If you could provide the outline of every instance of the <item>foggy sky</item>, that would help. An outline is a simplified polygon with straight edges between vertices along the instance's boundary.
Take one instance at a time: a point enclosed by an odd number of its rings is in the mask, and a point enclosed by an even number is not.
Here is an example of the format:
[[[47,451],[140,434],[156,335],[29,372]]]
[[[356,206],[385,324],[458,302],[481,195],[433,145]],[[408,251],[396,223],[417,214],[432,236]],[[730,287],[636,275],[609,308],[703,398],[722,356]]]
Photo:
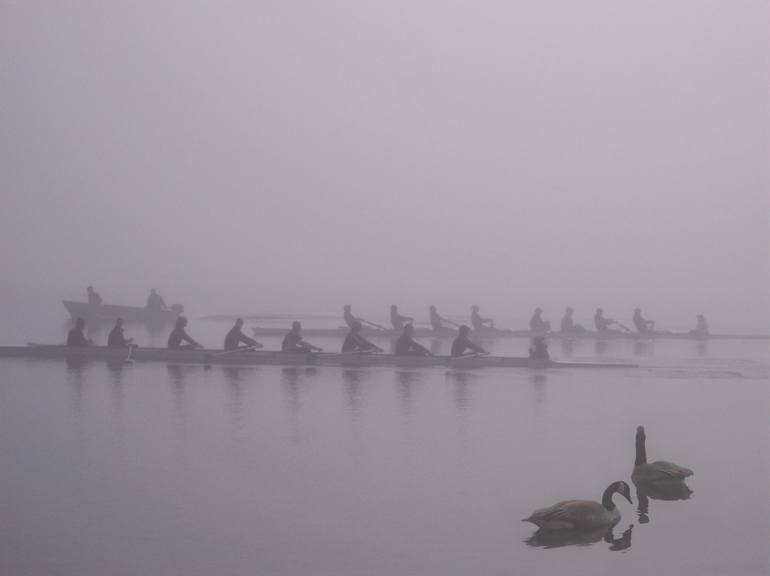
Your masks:
[[[495,2],[244,1],[240,2],[0,1],[0,251],[3,291],[56,299],[79,296],[92,283],[108,301],[143,302],[149,286],[201,313],[280,310],[336,312],[345,302],[364,313],[383,312],[392,301],[420,314],[431,302],[450,312],[464,312],[476,302],[488,313],[527,315],[535,305],[545,307],[554,321],[568,304],[586,318],[597,305],[622,318],[637,304],[660,321],[706,313],[714,325],[734,321],[764,329],[770,326],[768,112],[770,78],[767,1]]]

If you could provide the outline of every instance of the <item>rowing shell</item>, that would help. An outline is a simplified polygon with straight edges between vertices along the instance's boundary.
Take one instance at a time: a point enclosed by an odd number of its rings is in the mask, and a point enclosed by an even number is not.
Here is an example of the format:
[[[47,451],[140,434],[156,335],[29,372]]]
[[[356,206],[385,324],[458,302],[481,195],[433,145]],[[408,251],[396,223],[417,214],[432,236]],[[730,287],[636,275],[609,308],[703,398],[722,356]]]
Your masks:
[[[696,341],[723,340],[770,340],[770,335],[734,334],[720,334],[696,335],[689,333],[660,332],[640,333],[610,330],[601,333],[590,330],[570,332],[535,332],[526,330],[485,329],[472,331],[473,337],[480,339],[545,337],[551,339],[574,340],[679,340]],[[459,332],[455,329],[446,327],[436,330],[430,328],[416,327],[414,331],[414,338],[455,338]],[[350,330],[346,327],[336,328],[302,328],[302,335],[310,337],[345,337]],[[382,329],[364,328],[360,332],[366,338],[397,338],[403,332],[392,329],[380,330]],[[267,327],[256,327],[251,330],[255,336],[285,336],[289,328]]]
[[[358,366],[446,367],[464,369],[489,367],[542,369],[549,368],[637,368],[638,364],[620,363],[562,362],[547,360],[537,360],[526,357],[512,357],[472,355],[455,358],[444,356],[400,356],[388,354],[354,353],[289,353],[269,351],[248,351],[224,353],[220,350],[172,350],[157,348],[132,348],[129,357],[129,349],[97,346],[85,347],[71,347],[58,345],[0,346],[0,357],[16,357],[38,359],[64,358],[70,360],[100,360],[119,362],[129,359],[138,362],[164,362],[172,364],[233,365],[243,366],[274,365],[284,366],[301,365]]]

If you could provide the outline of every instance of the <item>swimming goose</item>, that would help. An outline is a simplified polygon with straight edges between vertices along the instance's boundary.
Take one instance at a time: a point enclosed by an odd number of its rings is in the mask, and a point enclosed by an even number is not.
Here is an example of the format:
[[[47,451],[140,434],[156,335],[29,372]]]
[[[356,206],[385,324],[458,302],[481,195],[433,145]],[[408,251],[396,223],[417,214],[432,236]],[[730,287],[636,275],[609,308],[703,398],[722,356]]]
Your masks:
[[[636,434],[636,454],[634,466],[631,478],[635,484],[644,484],[668,482],[681,482],[687,477],[693,475],[693,471],[670,462],[664,461],[658,461],[647,464],[646,449],[646,438],[645,431],[643,426],[638,426]]]
[[[617,492],[623,496],[631,503],[630,489],[628,484],[622,481],[615,481],[604,490],[601,503],[593,501],[579,500],[562,501],[552,506],[534,511],[529,517],[522,520],[534,523],[540,528],[546,530],[592,530],[600,527],[613,525],[620,520],[620,513],[612,500],[613,494]]]

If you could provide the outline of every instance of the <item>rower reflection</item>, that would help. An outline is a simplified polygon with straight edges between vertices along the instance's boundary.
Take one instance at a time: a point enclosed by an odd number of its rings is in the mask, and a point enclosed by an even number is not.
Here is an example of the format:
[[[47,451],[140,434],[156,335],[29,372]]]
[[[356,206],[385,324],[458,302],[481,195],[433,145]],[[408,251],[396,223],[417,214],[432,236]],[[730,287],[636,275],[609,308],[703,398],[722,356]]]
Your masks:
[[[629,526],[619,537],[614,537],[613,528],[606,529],[602,528],[591,531],[552,531],[540,529],[524,541],[528,546],[551,549],[569,546],[587,546],[602,541],[610,544],[609,549],[613,551],[621,551],[630,548],[633,525]]]

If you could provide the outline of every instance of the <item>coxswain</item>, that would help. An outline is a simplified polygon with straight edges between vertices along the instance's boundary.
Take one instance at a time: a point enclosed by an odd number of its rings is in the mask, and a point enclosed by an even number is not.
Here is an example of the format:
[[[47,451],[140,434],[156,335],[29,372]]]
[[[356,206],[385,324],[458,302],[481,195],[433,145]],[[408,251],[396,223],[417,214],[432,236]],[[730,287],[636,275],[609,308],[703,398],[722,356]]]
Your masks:
[[[85,321],[81,318],[77,318],[75,325],[69,332],[67,338],[67,346],[76,347],[85,347],[94,345],[93,341],[84,335]]]
[[[315,351],[321,352],[322,348],[309,344],[302,339],[301,331],[302,327],[300,321],[293,321],[291,330],[290,330],[285,337],[282,343],[282,352],[297,353],[307,353]]]
[[[494,320],[489,318],[483,318],[479,313],[479,306],[475,304],[472,308],[471,317],[471,324],[474,330],[480,331],[486,328],[490,329],[494,327]]]
[[[401,335],[397,340],[395,344],[395,354],[401,356],[405,355],[414,356],[432,356],[433,354],[426,348],[413,339],[414,328],[412,324],[406,324]]]
[[[349,332],[344,341],[342,347],[342,352],[383,352],[382,348],[377,346],[360,335],[362,324],[359,320],[355,320],[352,325]]]
[[[167,310],[168,308],[163,298],[158,294],[154,288],[152,288],[148,297],[146,307],[152,310]]]
[[[403,330],[405,326],[404,323],[413,321],[413,317],[403,316],[399,313],[396,305],[390,305],[390,318],[393,329],[398,330]]]
[[[654,331],[655,322],[653,321],[644,319],[641,313],[640,308],[635,308],[633,317],[633,321],[634,325],[639,333],[650,333]]]
[[[93,286],[87,286],[87,300],[89,305],[99,305],[102,303],[102,299],[100,295],[94,290]]]
[[[114,326],[109,334],[107,343],[108,347],[115,347],[124,348],[133,345],[133,338],[125,338],[123,331],[123,318],[117,318]]]
[[[549,332],[551,328],[550,322],[542,319],[542,309],[538,307],[534,311],[533,315],[530,320],[530,332],[541,333]]]
[[[229,351],[238,350],[241,343],[246,344],[240,349],[250,349],[263,348],[263,345],[259,343],[255,340],[243,334],[242,329],[244,323],[243,319],[238,318],[233,326],[226,336],[224,342],[224,350]]]
[[[696,318],[697,322],[696,328],[690,331],[691,335],[698,338],[707,338],[709,335],[709,329],[707,321],[703,314],[698,314]]]
[[[604,333],[610,330],[611,326],[618,325],[617,321],[604,317],[602,308],[597,308],[594,317],[594,323],[596,330],[600,333]]]
[[[168,349],[186,349],[203,348],[203,346],[189,336],[186,332],[185,328],[187,325],[187,318],[183,316],[179,316],[175,323],[175,327],[170,334],[168,340]]]
[[[548,347],[545,338],[541,336],[534,338],[529,349],[529,355],[530,359],[537,360],[550,360],[550,356],[548,351]]]
[[[480,346],[471,341],[469,337],[470,329],[466,324],[459,327],[459,335],[454,340],[451,349],[451,357],[457,357],[462,356],[469,350],[474,353],[479,354],[486,354],[487,352]]]

